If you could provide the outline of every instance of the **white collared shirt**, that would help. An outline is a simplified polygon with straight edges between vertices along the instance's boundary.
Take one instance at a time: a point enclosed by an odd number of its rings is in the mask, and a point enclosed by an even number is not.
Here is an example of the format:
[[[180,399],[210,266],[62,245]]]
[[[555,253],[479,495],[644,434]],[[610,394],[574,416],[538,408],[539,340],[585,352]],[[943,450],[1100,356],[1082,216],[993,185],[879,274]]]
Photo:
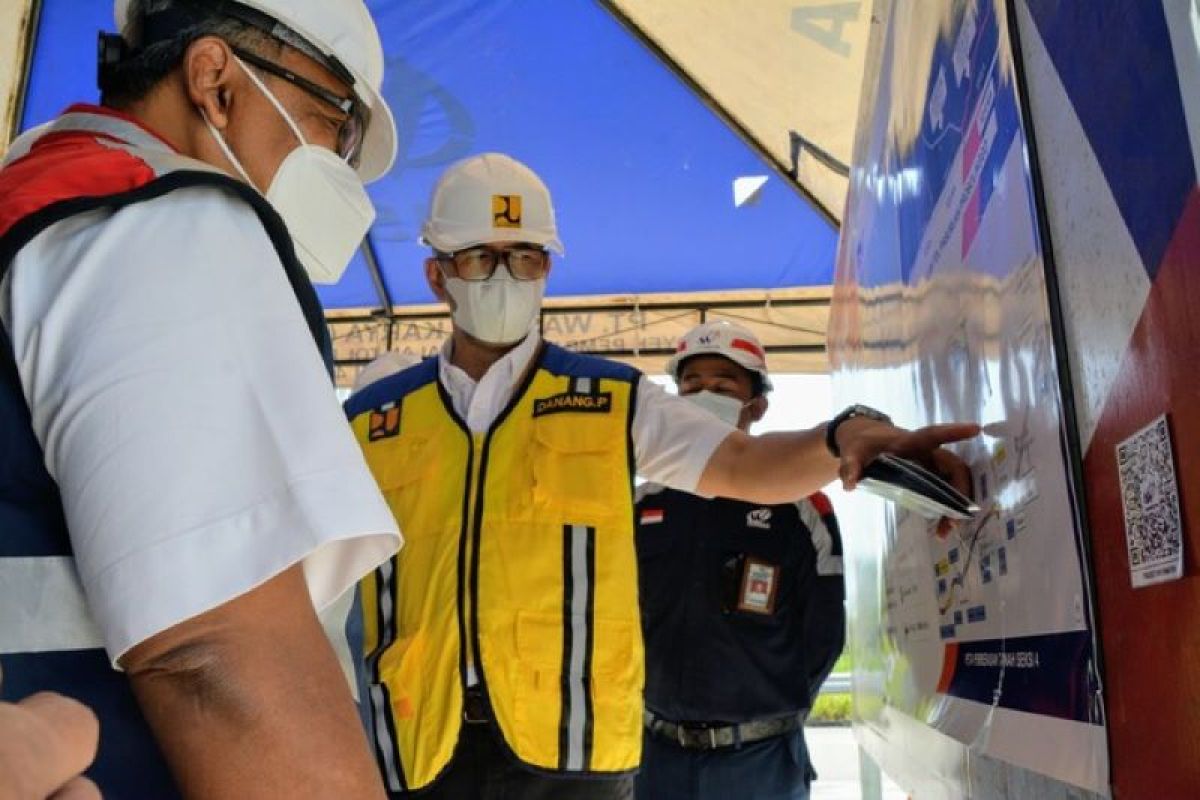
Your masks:
[[[685,492],[694,492],[708,461],[718,446],[735,428],[689,402],[667,392],[657,384],[642,376],[638,385],[632,430],[637,471],[640,476]],[[463,419],[472,433],[483,433],[488,429],[512,398],[514,391],[540,346],[541,337],[534,329],[524,340],[490,367],[478,383],[451,362],[453,339],[447,339],[439,355],[439,380],[449,394],[455,410]]]

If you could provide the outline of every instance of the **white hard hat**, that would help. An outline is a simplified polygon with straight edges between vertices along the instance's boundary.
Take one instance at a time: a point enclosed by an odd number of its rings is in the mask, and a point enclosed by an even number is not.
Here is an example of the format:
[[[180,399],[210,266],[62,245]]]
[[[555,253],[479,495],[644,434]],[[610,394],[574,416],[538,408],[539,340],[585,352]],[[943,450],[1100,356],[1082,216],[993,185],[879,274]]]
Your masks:
[[[667,363],[667,372],[678,382],[680,365],[688,358],[699,355],[718,355],[726,358],[748,370],[755,372],[761,376],[764,392],[771,391],[772,387],[767,371],[765,350],[755,335],[745,327],[729,321],[721,320],[699,324],[678,340],[675,353]]]
[[[439,179],[433,191],[426,220],[422,228],[422,242],[442,252],[453,252],[468,247],[491,242],[510,241],[533,243],[562,254],[564,249],[558,238],[554,212],[549,191],[540,178],[527,166],[504,154],[485,153],[461,160],[448,168]]]
[[[220,0],[201,4],[207,9],[219,14],[230,6],[243,6],[262,13],[279,22],[301,37],[329,62],[344,67],[353,79],[352,89],[357,97],[370,111],[370,119],[365,132],[361,154],[356,170],[365,183],[383,176],[394,162],[397,146],[397,135],[393,115],[381,93],[384,71],[383,48],[376,26],[363,0]],[[114,17],[118,30],[126,37],[135,21],[128,16],[135,0],[115,0]],[[285,41],[287,36],[276,36]]]

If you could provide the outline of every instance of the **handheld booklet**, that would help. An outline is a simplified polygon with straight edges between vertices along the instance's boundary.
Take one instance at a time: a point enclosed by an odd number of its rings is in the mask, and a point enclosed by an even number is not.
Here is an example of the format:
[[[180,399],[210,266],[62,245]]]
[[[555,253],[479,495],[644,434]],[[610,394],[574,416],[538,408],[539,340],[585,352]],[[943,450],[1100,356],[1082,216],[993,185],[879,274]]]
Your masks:
[[[944,517],[955,519],[967,519],[978,512],[981,508],[941,478],[913,461],[886,453],[879,456],[864,469],[858,486],[925,517],[933,519]]]

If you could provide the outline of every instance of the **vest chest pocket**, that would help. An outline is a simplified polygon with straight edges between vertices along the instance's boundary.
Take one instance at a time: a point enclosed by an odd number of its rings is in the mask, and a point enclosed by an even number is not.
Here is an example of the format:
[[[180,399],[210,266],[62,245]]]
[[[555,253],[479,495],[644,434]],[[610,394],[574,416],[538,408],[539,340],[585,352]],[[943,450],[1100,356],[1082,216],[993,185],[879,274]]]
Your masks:
[[[588,516],[605,516],[628,509],[629,492],[624,427],[607,418],[601,423],[579,418],[587,415],[558,414],[538,421],[534,425],[533,493],[535,506]]]
[[[414,515],[416,508],[415,502],[424,478],[432,472],[433,466],[431,439],[427,433],[411,433],[372,443],[363,448],[367,463],[393,513],[402,525]],[[404,528],[405,538],[420,531]]]

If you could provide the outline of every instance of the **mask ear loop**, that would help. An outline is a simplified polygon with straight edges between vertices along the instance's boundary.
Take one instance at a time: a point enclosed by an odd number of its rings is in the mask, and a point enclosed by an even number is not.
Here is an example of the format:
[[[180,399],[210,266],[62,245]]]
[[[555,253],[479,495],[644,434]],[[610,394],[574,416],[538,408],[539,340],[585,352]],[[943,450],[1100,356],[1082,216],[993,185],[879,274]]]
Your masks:
[[[294,134],[303,146],[308,146],[308,143],[293,119],[273,93],[267,88],[265,84],[238,56],[234,55],[235,61],[280,114]]]
[[[225,156],[235,168],[244,181],[253,188],[257,190],[244,167],[235,155],[223,136],[216,128],[207,116],[203,108],[198,109],[210,133]]]
[[[300,142],[303,147],[308,145],[301,131],[279,101],[258,76],[238,57],[234,55],[234,60],[249,78],[275,108]],[[201,115],[207,127],[225,156],[233,165],[239,174],[247,184],[254,186],[253,182],[241,162],[236,156],[222,134],[218,131],[202,108],[199,108]]]

